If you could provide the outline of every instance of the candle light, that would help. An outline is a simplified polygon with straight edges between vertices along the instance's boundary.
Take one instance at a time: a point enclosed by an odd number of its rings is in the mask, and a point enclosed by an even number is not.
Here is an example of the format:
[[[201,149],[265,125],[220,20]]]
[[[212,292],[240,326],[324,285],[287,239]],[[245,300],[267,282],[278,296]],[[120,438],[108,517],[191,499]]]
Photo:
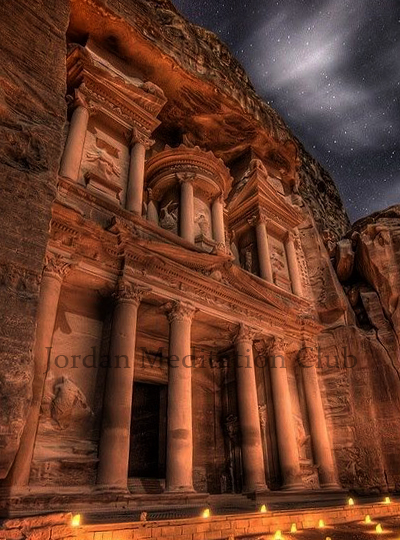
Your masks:
[[[297,528],[296,523],[292,523],[291,526],[290,532],[292,533],[296,533],[297,532]]]
[[[209,510],[208,508],[204,510],[202,514],[202,517],[205,518],[209,518],[210,516],[210,508]]]
[[[385,504],[390,504],[391,502],[390,496],[389,498],[388,496],[384,498],[386,499],[384,500]]]
[[[77,514],[73,516],[71,522],[72,527],[79,527],[81,522],[81,515],[79,514]]]
[[[382,527],[380,523],[379,522],[376,526],[375,531],[376,529],[376,533],[380,534],[384,532],[383,531]]]
[[[262,513],[266,513],[267,511],[267,507],[264,503],[260,508],[260,512]]]
[[[372,521],[370,515],[366,515],[365,518],[365,520],[364,520],[366,524],[370,524]]]
[[[281,530],[277,530],[274,535],[274,540],[283,540]]]
[[[323,528],[325,527],[325,523],[323,519],[320,519],[318,525],[319,528]]]
[[[348,504],[349,506],[353,506],[355,503],[354,504],[354,500],[353,498],[349,498],[348,500]]]

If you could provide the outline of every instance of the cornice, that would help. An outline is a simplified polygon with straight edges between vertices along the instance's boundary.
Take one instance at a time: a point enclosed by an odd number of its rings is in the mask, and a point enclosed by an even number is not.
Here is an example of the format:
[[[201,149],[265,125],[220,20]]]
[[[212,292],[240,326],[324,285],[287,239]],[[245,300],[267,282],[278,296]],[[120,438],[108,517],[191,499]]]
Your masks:
[[[226,196],[232,184],[232,180],[229,170],[221,159],[216,157],[211,151],[205,151],[197,147],[189,147],[182,144],[176,148],[171,148],[167,146],[164,150],[158,153],[146,162],[145,173],[147,185],[154,191],[159,191],[165,183],[171,181],[171,175],[178,175],[184,173],[191,173],[199,175],[201,180],[211,184],[210,189],[203,188],[206,193],[210,192],[209,197],[214,197],[222,193]],[[201,190],[201,184],[197,187]]]
[[[142,132],[144,137],[149,136],[161,122],[155,118],[167,101],[159,88],[157,95],[146,90],[146,83],[143,83],[141,88],[131,83],[125,78],[119,77],[102,66],[97,65],[94,54],[88,49],[74,44],[69,53],[67,59],[67,74],[69,92],[74,92],[78,87],[81,95],[90,103],[94,103],[98,110],[115,119],[120,123],[125,122],[124,128],[128,127],[138,129]]]

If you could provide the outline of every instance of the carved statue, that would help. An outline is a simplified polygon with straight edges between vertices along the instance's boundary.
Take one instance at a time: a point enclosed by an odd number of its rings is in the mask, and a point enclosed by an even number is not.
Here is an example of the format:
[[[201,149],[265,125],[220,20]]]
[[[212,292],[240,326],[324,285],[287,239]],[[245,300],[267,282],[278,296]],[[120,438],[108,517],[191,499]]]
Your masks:
[[[178,204],[171,199],[165,206],[161,208],[160,213],[160,226],[167,230],[172,230],[176,227],[178,219]]]
[[[206,215],[202,212],[200,212],[195,218],[195,223],[197,223],[199,227],[201,234],[205,236],[206,237],[210,237],[210,226],[209,221]]]
[[[92,414],[92,412],[83,393],[75,383],[70,380],[67,376],[63,376],[60,382],[54,386],[54,392],[55,396],[51,404],[51,417],[58,425],[61,430],[65,429],[69,427],[74,412],[79,407],[87,412],[87,413]]]

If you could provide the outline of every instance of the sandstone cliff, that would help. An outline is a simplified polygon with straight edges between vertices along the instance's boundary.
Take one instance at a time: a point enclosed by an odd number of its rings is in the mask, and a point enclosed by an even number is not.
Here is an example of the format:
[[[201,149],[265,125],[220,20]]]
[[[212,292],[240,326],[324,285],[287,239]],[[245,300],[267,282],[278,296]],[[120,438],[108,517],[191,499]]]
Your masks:
[[[52,205],[55,194],[57,174],[63,143],[63,131],[66,109],[65,98],[65,34],[68,22],[68,3],[56,0],[45,2],[27,0],[19,2],[2,2],[0,6],[0,23],[2,37],[0,47],[0,170],[1,185],[0,222],[2,234],[2,248],[0,254],[0,342],[1,352],[0,377],[0,478],[6,476],[16,453],[30,401],[33,372],[32,352],[36,322],[35,317]]]

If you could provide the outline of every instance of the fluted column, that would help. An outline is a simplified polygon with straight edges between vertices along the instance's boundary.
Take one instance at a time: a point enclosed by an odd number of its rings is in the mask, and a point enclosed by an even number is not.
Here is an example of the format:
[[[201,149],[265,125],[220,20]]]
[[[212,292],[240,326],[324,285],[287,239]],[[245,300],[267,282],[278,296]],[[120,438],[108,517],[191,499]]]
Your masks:
[[[214,201],[212,205],[212,223],[214,236],[214,240],[223,247],[225,246],[225,236],[224,213],[224,206],[223,195],[219,195]]]
[[[298,296],[302,296],[302,287],[301,280],[300,271],[297,259],[295,244],[296,238],[293,232],[289,232],[287,238],[285,245],[286,252],[290,277],[292,285],[292,290],[294,294]]]
[[[153,192],[151,188],[147,188],[148,195],[147,216],[147,220],[152,222],[156,224],[157,226],[159,223],[159,218],[158,214],[157,203],[154,199],[153,196]]]
[[[133,129],[129,140],[130,152],[130,159],[128,176],[128,180],[125,205],[126,209],[140,216],[142,215],[143,194],[144,184],[145,154],[147,150],[155,143],[136,129]]]
[[[19,487],[28,485],[31,465],[40,415],[41,404],[44,392],[46,378],[49,367],[49,361],[58,306],[61,288],[63,279],[71,269],[71,265],[61,257],[50,253],[46,255],[44,272],[42,277],[37,315],[37,324],[34,351],[34,374],[32,388],[32,399],[18,451],[12,467],[5,483],[12,486]]]
[[[141,300],[146,291],[143,287],[138,287],[122,278],[118,283],[118,289],[116,295],[116,303],[113,314],[112,329],[109,357],[110,361],[107,370],[99,451],[99,462],[97,483],[105,487],[127,490],[130,438],[134,372],[137,318],[138,308]]]
[[[168,394],[166,481],[166,492],[193,492],[193,445],[192,422],[191,351],[191,327],[195,309],[192,305],[182,302],[173,302],[167,306],[167,315],[170,326],[169,345]]]
[[[72,105],[73,109],[66,142],[60,165],[60,175],[74,181],[78,181],[87,129],[88,125],[91,108],[80,91],[76,88]]]
[[[309,420],[312,445],[320,482],[320,487],[328,489],[340,489],[337,479],[336,470],[332,453],[326,422],[318,380],[316,365],[318,357],[315,351],[311,348],[306,347],[299,353],[299,365],[301,366],[303,385]]]
[[[296,434],[296,428],[293,417],[289,387],[287,375],[285,354],[286,350],[286,343],[281,338],[275,338],[270,345],[270,356],[269,360],[276,429],[279,457],[280,464],[283,481],[283,489],[299,489],[303,488],[301,476],[299,456]]]
[[[254,334],[251,329],[241,324],[235,339],[237,358],[236,366],[237,392],[240,426],[242,441],[242,454],[244,481],[244,492],[266,491],[265,473],[258,404],[253,352],[253,342]]]
[[[194,243],[194,197],[193,182],[195,178],[195,174],[187,173],[178,173],[177,177],[180,183],[180,191],[181,189],[180,198],[180,236],[189,242]]]

